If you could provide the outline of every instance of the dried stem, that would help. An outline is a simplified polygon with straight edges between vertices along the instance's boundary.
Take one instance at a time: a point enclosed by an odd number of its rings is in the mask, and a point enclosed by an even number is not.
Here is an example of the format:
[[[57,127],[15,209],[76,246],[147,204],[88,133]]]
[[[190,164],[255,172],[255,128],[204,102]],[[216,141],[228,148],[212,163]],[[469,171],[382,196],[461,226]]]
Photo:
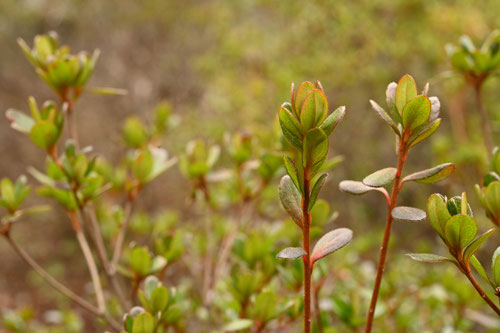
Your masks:
[[[374,315],[376,307],[382,279],[385,268],[386,257],[391,234],[392,229],[393,219],[391,212],[395,208],[401,188],[400,184],[402,172],[407,156],[408,151],[406,147],[406,137],[403,133],[403,135],[399,142],[398,149],[398,155],[397,170],[393,185],[392,192],[390,199],[386,223],[383,240],[381,245],[376,278],[367,318],[365,329],[365,333],[371,332],[373,324]]]
[[[311,257],[310,248],[310,235],[311,215],[308,208],[310,199],[310,170],[307,166],[304,170],[304,195],[302,199],[303,225],[302,224],[304,250],[307,254],[303,256],[304,270],[304,333],[310,333],[311,329],[311,274],[310,255]]]
[[[488,115],[484,107],[482,95],[482,89],[481,91],[482,84],[477,82],[474,87],[476,102],[476,106],[479,114],[480,115],[482,132],[484,140],[485,147],[487,150],[488,155],[491,160],[491,156],[492,158],[493,144],[491,129],[489,123]]]

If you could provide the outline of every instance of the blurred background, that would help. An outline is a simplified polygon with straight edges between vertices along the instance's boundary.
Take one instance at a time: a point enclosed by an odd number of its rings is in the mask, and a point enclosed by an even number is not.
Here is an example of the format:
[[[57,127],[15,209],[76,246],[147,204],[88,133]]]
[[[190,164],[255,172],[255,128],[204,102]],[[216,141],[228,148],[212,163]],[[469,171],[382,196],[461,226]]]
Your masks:
[[[380,240],[386,210],[376,195],[354,198],[338,191],[337,184],[344,179],[360,179],[374,170],[395,165],[393,134],[369,107],[369,98],[384,105],[386,85],[407,73],[414,76],[420,91],[426,82],[431,82],[430,95],[440,96],[442,121],[441,129],[429,140],[412,151],[406,172],[417,171],[446,161],[458,164],[457,172],[447,181],[435,186],[407,185],[399,202],[423,208],[427,196],[437,191],[453,196],[467,190],[483,230],[490,227],[474,195],[473,186],[488,168],[478,119],[474,111],[473,94],[460,77],[446,78],[441,74],[451,69],[445,53],[445,44],[456,43],[461,34],[468,34],[476,42],[481,41],[494,29],[500,27],[500,0],[478,1],[359,0],[347,1],[188,0],[180,1],[149,0],[1,0],[0,5],[0,110],[11,108],[27,110],[27,97],[33,95],[40,101],[53,98],[53,94],[38,77],[15,43],[20,36],[30,44],[35,35],[54,30],[73,51],[101,49],[101,56],[89,85],[128,89],[128,96],[87,95],[78,102],[76,114],[81,142],[108,156],[111,161],[120,161],[121,123],[130,114],[147,120],[157,102],[167,100],[180,121],[165,144],[171,155],[180,154],[190,139],[201,138],[213,143],[221,142],[225,131],[251,130],[257,139],[266,138],[276,125],[277,110],[283,101],[288,100],[291,82],[320,80],[332,107],[347,105],[347,115],[331,139],[331,155],[342,155],[345,161],[331,174],[323,197],[340,213],[338,224],[352,228],[355,234],[371,235],[375,244]],[[47,216],[20,225],[15,235],[41,263],[73,286],[85,278],[86,270],[75,250],[71,229],[62,212],[56,210]],[[4,241],[0,239],[0,310],[30,305],[40,315],[57,304],[52,291],[29,270]],[[9,127],[5,118],[0,124],[0,176],[15,178],[29,165],[43,167],[45,153]],[[189,210],[189,187],[176,168],[172,168],[144,192],[139,204],[149,212],[166,207],[182,211]],[[396,224],[394,255],[416,250],[418,242],[439,245],[428,225]],[[491,119],[494,139],[498,145],[500,126],[500,80],[492,78],[484,86],[485,105]],[[500,235],[494,235],[485,251],[487,259],[500,241]],[[375,259],[374,251],[367,251],[366,259]]]

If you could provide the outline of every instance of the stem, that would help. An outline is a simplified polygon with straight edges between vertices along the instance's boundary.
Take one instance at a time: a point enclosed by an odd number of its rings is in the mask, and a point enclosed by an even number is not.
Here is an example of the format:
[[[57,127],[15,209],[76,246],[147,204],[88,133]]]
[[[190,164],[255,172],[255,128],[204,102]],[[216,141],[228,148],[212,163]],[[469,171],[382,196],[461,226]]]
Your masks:
[[[125,207],[124,219],[116,241],[111,262],[110,270],[110,274],[113,275],[116,273],[116,267],[121,257],[124,242],[129,223],[133,208],[134,199],[129,197],[127,200]]]
[[[102,288],[100,281],[97,267],[92,253],[88,243],[82,230],[81,229],[80,223],[75,211],[69,211],[68,214],[70,218],[78,241],[90,272],[91,278],[94,288],[96,295],[97,300],[98,308],[101,312],[105,312],[105,305],[104,296]]]
[[[369,309],[367,319],[365,330],[365,333],[369,333],[372,329],[373,321],[383,275],[385,268],[386,257],[391,234],[393,221],[393,218],[391,213],[396,205],[398,196],[401,189],[400,183],[402,172],[407,156],[406,141],[404,133],[403,136],[400,140],[398,150],[397,172],[394,181],[391,195],[389,205],[383,240],[381,245],[375,283]]]
[[[303,231],[303,235],[304,249],[307,254],[303,256],[304,270],[304,333],[310,333],[311,329],[311,277],[310,256],[310,233],[311,215],[308,208],[310,199],[310,170],[307,166],[304,170],[304,196],[302,202],[302,209],[304,218],[302,227]]]
[[[317,325],[317,329],[318,333],[323,333],[324,329],[321,317],[320,306],[319,302],[320,298],[319,295],[324,282],[323,278],[314,289],[314,305],[315,317]]]
[[[479,294],[491,308],[495,311],[498,316],[500,316],[500,308],[496,306],[494,302],[489,298],[481,287],[472,274],[471,271],[469,264],[467,263],[465,266],[464,273],[472,284]]]
[[[491,129],[489,125],[489,121],[487,113],[484,108],[481,88],[482,84],[477,82],[474,86],[476,101],[476,106],[481,120],[481,124],[484,141],[485,147],[487,151],[490,160],[492,156],[493,144]]]

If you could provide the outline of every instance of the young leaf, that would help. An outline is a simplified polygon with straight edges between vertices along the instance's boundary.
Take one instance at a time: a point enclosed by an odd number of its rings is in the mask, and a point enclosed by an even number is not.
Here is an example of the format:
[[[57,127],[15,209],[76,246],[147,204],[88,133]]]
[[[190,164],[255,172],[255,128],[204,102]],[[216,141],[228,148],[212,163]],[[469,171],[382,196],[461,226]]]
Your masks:
[[[152,315],[148,313],[141,313],[134,319],[131,333],[150,333],[154,332],[154,319]]]
[[[311,191],[309,204],[308,209],[308,211],[311,211],[317,199],[319,193],[321,189],[324,185],[328,176],[328,174],[324,174],[322,175],[321,175],[313,186],[312,190]]]
[[[442,198],[437,194],[432,194],[428,200],[426,207],[427,217],[431,226],[435,229],[442,238],[445,239],[445,227],[447,222],[451,217],[446,205]]]
[[[318,260],[340,249],[348,244],[352,240],[353,234],[352,230],[345,228],[340,228],[329,232],[321,237],[314,247],[311,258],[311,266]]]
[[[330,135],[343,118],[345,115],[345,106],[340,106],[328,116],[325,120],[320,126],[320,127],[325,133],[328,137]]]
[[[396,90],[395,99],[396,106],[398,110],[401,114],[407,102],[414,98],[417,94],[417,89],[416,84],[412,76],[407,74],[402,77],[398,83]]]
[[[374,101],[370,100],[371,105],[372,107],[382,120],[384,120],[393,130],[396,134],[396,135],[400,136],[401,135],[399,129],[397,125],[394,121],[386,112],[383,108]]]
[[[314,84],[308,81],[304,82],[298,87],[297,92],[294,97],[292,105],[293,105],[293,109],[295,110],[295,114],[299,119],[300,117],[300,113],[302,109],[304,102],[309,94],[315,89],[315,88]]]
[[[301,202],[302,198],[300,193],[294,184],[290,176],[286,175],[282,177],[279,188],[279,194],[281,202],[284,208],[297,225],[301,228],[303,221],[303,216],[301,206]]]
[[[285,155],[283,158],[285,167],[288,174],[291,178],[296,187],[296,188],[300,189],[300,192],[303,193],[302,185],[300,181],[299,182],[299,177],[297,171],[297,169],[294,163],[289,157]]]
[[[497,247],[492,257],[492,282],[494,283],[495,287],[496,288],[500,287],[500,247]]]
[[[365,185],[372,187],[382,187],[386,185],[387,185],[393,181],[396,175],[398,169],[391,167],[383,169],[382,169],[375,172],[369,175],[363,179],[362,183]]]
[[[486,272],[482,265],[473,254],[470,258],[470,262],[475,269],[478,273],[484,280],[484,281],[488,283],[494,288],[496,288],[495,287],[492,281]]]
[[[223,327],[223,331],[226,332],[231,332],[244,330],[253,326],[253,321],[249,319],[238,319],[236,320],[231,322]]]
[[[328,151],[328,140],[326,135],[322,129],[318,128],[312,128],[306,135],[304,139],[303,156],[303,161],[304,165],[311,168],[321,162],[323,162],[327,155]]]
[[[415,181],[421,183],[435,183],[440,181],[446,178],[454,172],[456,168],[454,164],[450,163],[445,163],[435,167],[418,172],[409,175],[404,178],[402,182],[411,181]]]
[[[412,135],[408,143],[410,148],[414,146],[427,138],[433,134],[438,128],[441,122],[441,118],[439,118],[433,121],[419,132],[416,134]]]
[[[302,247],[289,247],[282,250],[278,253],[276,257],[282,259],[295,259],[307,254]]]
[[[500,182],[494,182],[490,183],[486,189],[485,195],[485,199],[488,210],[494,217],[499,217],[500,215]]]
[[[306,131],[314,127],[319,126],[323,122],[326,117],[327,113],[328,104],[324,95],[323,92],[315,88],[307,97],[303,104],[300,114],[300,122],[303,127]]]
[[[429,263],[433,263],[450,262],[455,264],[455,261],[446,257],[441,256],[433,254],[423,253],[411,253],[406,255],[410,257],[410,258],[416,261]]]
[[[392,217],[397,220],[402,221],[409,221],[418,222],[423,221],[426,217],[426,213],[422,210],[417,208],[400,206],[399,207],[395,207],[391,212]]]
[[[30,132],[30,137],[33,142],[39,147],[43,149],[48,149],[52,147],[56,142],[59,136],[57,128],[53,123],[46,121],[40,121],[33,126]]]
[[[468,262],[470,258],[491,235],[494,231],[494,229],[492,228],[483,234],[468,245],[464,252],[464,259]]]
[[[302,126],[294,115],[289,111],[284,108],[279,108],[279,121],[284,135],[287,140],[295,147],[300,151],[302,151],[302,133],[303,131]]]
[[[431,104],[429,99],[425,96],[417,96],[408,102],[405,106],[402,112],[402,124],[405,129],[410,129],[412,130],[424,124],[428,121],[430,114],[431,108]]]
[[[475,237],[477,233],[477,227],[476,223],[474,219],[467,215],[455,215],[449,219],[446,223],[445,230],[445,235],[448,242],[452,248],[457,249],[464,249]]]

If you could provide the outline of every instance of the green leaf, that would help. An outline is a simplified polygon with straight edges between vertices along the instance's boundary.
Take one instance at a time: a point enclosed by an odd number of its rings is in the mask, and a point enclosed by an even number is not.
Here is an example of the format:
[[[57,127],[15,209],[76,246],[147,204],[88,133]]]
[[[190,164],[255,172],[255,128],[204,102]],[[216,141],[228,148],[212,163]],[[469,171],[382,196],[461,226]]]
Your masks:
[[[345,228],[340,228],[331,231],[321,237],[314,247],[311,258],[311,266],[318,260],[340,249],[348,244],[352,240],[353,234],[352,230]]]
[[[495,287],[496,288],[500,287],[500,247],[497,247],[492,257],[492,282],[494,283]]]
[[[307,252],[305,252],[303,248],[299,247],[289,247],[282,250],[278,253],[276,257],[282,259],[296,259],[303,256],[307,254]]]
[[[340,106],[328,116],[325,120],[320,126],[320,127],[325,133],[328,136],[333,132],[337,125],[338,125],[345,115],[345,106]]]
[[[418,172],[409,175],[404,178],[402,182],[411,181],[415,181],[421,183],[435,183],[440,181],[446,178],[454,172],[456,168],[454,164],[450,163],[445,163],[435,167]]]
[[[327,113],[328,108],[328,104],[326,98],[321,90],[314,89],[307,97],[303,104],[300,114],[300,122],[303,127],[306,131],[314,127],[318,126],[325,120]]]
[[[153,291],[159,286],[161,285],[161,283],[157,277],[153,275],[147,276],[144,282],[144,288],[146,299],[149,300],[151,299]]]
[[[494,229],[490,229],[487,231],[468,245],[464,252],[464,260],[469,261],[471,256],[475,254],[475,253],[481,246],[491,235],[494,231]]]
[[[300,113],[302,109],[304,102],[309,94],[315,89],[315,88],[314,84],[308,81],[304,81],[298,88],[293,100],[293,110],[295,110],[295,114],[299,119],[300,117]]]
[[[371,105],[372,107],[381,119],[385,121],[393,130],[396,134],[396,135],[400,136],[401,134],[397,125],[394,121],[387,113],[383,108],[374,101],[370,100]]]
[[[244,330],[253,326],[253,321],[249,319],[238,319],[228,324],[223,327],[222,331],[227,332],[239,331]]]
[[[152,291],[150,303],[153,311],[154,312],[163,312],[167,306],[168,305],[169,295],[167,290],[164,286],[160,286],[156,288]]]
[[[120,96],[124,96],[128,94],[128,91],[125,89],[114,88],[108,87],[91,87],[89,88],[85,88],[85,92],[86,91],[93,94],[103,95]]]
[[[147,144],[149,139],[146,127],[143,123],[137,116],[132,116],[127,118],[123,127],[123,137],[128,147],[134,148],[138,148],[142,147]]]
[[[298,174],[297,169],[294,163],[289,157],[285,155],[283,158],[285,167],[288,174],[292,180],[295,185],[297,189],[300,189],[300,192],[303,193],[302,184],[300,181],[299,175]]]
[[[494,288],[495,288],[494,284],[493,283],[488,275],[482,265],[473,254],[470,259],[470,262],[475,269],[478,273],[484,280],[484,281],[488,283]]]
[[[391,212],[392,217],[397,220],[402,221],[409,221],[418,222],[422,221],[426,218],[426,214],[423,210],[416,208],[412,207],[398,206],[400,207],[395,207]]]
[[[135,178],[141,183],[146,183],[148,180],[153,169],[154,163],[153,155],[149,149],[145,149],[139,153],[132,166],[132,171]]]
[[[58,139],[59,135],[57,127],[53,123],[46,121],[40,121],[33,126],[30,132],[30,137],[33,142],[39,147],[46,150],[54,146]]]
[[[6,111],[6,116],[9,121],[11,124],[11,128],[18,131],[25,133],[30,133],[30,132],[33,127],[35,123],[35,121],[31,117],[27,115],[22,112],[12,109],[10,109]]]
[[[328,151],[328,140],[326,135],[322,129],[318,128],[313,128],[307,133],[304,139],[303,148],[303,160],[304,166],[311,168],[323,162],[327,155]]]
[[[397,171],[397,169],[392,167],[388,167],[390,168],[385,168],[377,171],[369,175],[363,179],[362,183],[365,185],[372,187],[382,187],[387,185],[394,181]]]
[[[384,195],[388,195],[386,190],[382,187],[377,188],[365,185],[362,182],[349,180],[344,180],[339,183],[339,189],[343,192],[344,192],[355,195],[362,195],[370,191],[378,191],[384,194]]]
[[[462,205],[462,197],[458,196],[454,196],[453,198],[449,199],[448,199],[446,204],[448,210],[451,215],[452,216],[460,214],[464,215],[468,215],[472,217],[473,217],[473,214],[470,205],[468,205],[465,201],[465,205]],[[463,208],[464,208],[467,207],[467,214],[463,214]]]
[[[417,88],[414,80],[411,76],[407,74],[402,77],[398,83],[396,90],[395,99],[396,106],[400,113],[402,114],[404,108],[407,102],[414,98],[417,94]]]
[[[491,215],[496,218],[500,217],[500,182],[494,181],[489,184],[486,189],[485,194],[485,201],[489,211]]]
[[[465,215],[455,215],[450,218],[446,223],[445,230],[445,235],[447,240],[451,247],[457,250],[461,250],[465,248],[475,237],[477,233],[477,226],[475,220],[469,216]]]
[[[321,189],[324,185],[328,176],[328,174],[324,174],[322,175],[321,175],[313,186],[310,196],[309,207],[308,205],[308,210],[309,212],[313,208],[316,201],[319,193]]]
[[[416,134],[412,135],[412,136],[409,141],[408,144],[410,148],[414,146],[432,135],[438,128],[440,126],[441,120],[442,119],[438,118],[433,121],[428,125]]]
[[[130,255],[130,265],[133,271],[137,273],[140,276],[146,276],[149,272],[150,267],[152,258],[148,251],[146,247],[135,247],[132,251]]]
[[[442,198],[438,194],[434,194],[429,197],[426,207],[427,218],[430,224],[438,233],[445,240],[445,227],[447,222],[451,217],[446,205]]]
[[[134,319],[131,333],[154,333],[154,319],[152,315],[148,313],[141,313]]]
[[[455,264],[455,261],[446,257],[441,256],[433,254],[423,253],[411,253],[406,255],[410,257],[410,258],[416,261],[428,263],[435,263],[450,262]]]
[[[417,96],[409,101],[404,108],[402,112],[402,122],[403,128],[412,130],[420,126],[425,124],[428,120],[430,115],[431,109],[431,102],[427,96]]]
[[[282,129],[283,134],[288,141],[295,147],[300,151],[302,151],[302,146],[303,130],[302,126],[294,115],[289,111],[284,108],[280,108],[279,113],[279,119],[280,125]]]
[[[294,184],[290,176],[286,175],[281,178],[279,189],[279,194],[281,202],[283,207],[294,221],[301,229],[303,220],[303,215],[301,205],[302,198],[300,193]]]

